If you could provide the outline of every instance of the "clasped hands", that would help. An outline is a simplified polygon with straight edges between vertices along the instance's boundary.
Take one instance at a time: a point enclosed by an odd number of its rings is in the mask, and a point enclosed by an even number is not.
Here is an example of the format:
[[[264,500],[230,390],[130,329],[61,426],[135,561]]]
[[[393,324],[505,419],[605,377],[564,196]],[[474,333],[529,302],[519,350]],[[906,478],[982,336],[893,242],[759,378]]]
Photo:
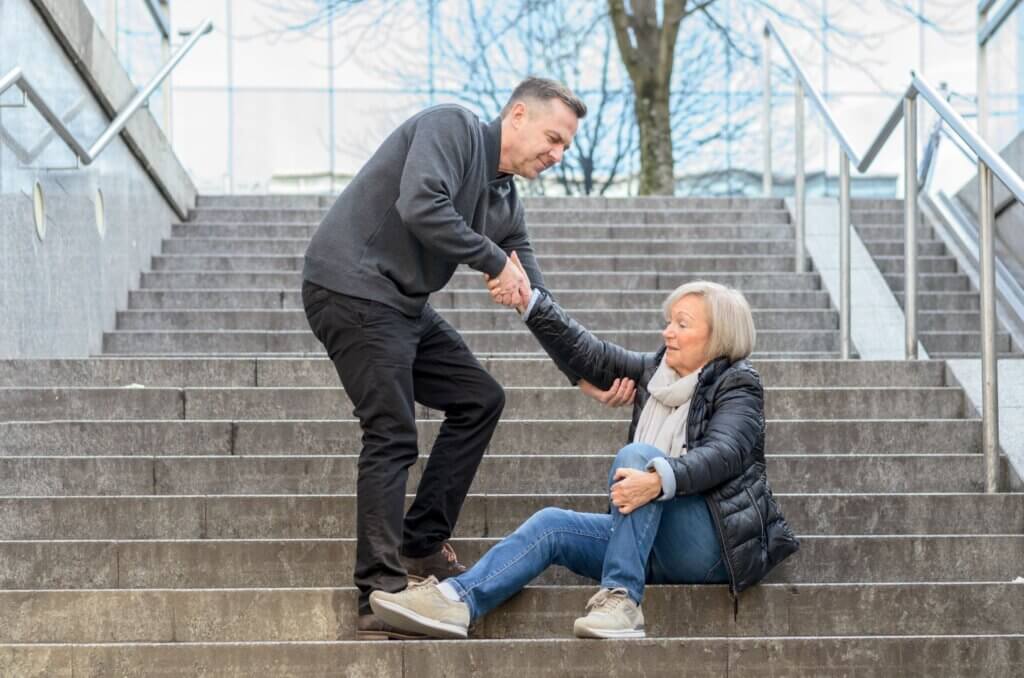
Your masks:
[[[520,313],[524,311],[532,295],[528,277],[515,251],[511,252],[504,268],[498,276],[493,278],[485,274],[485,280],[492,299],[499,304],[517,309]]]

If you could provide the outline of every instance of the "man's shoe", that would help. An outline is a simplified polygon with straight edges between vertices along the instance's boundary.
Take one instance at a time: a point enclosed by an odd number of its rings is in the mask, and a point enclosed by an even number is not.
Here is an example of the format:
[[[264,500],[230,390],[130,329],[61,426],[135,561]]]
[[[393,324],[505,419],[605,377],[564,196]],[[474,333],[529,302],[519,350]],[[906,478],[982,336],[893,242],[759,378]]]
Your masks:
[[[625,588],[607,589],[603,588],[591,598],[586,607],[587,615],[577,619],[574,624],[574,635],[579,638],[620,639],[645,637],[643,613],[639,606],[631,600]]]
[[[397,593],[389,593],[382,591],[374,591],[370,597],[370,604],[376,616],[385,622],[403,631],[421,633],[436,638],[467,639],[470,617],[468,604],[461,602],[452,601],[439,590],[437,579],[432,576],[423,581],[411,584],[404,591]]]
[[[386,623],[374,614],[365,614],[357,617],[356,640],[421,640],[427,638],[423,634],[411,633],[397,628]]]
[[[437,553],[423,557],[415,558],[400,555],[401,562],[406,568],[410,582],[416,582],[424,580],[432,576],[440,581],[463,574],[468,568],[459,562],[455,552],[450,543],[446,541]]]

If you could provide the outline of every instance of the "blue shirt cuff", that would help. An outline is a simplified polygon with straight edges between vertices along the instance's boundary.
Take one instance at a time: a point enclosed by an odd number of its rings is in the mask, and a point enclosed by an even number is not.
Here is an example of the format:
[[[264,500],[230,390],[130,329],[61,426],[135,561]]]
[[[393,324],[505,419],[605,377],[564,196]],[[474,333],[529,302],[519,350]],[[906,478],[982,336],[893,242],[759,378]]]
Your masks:
[[[676,481],[674,473],[670,465],[665,457],[656,457],[647,464],[645,470],[655,470],[659,475],[662,485],[662,494],[656,501],[666,501],[675,498],[676,492]]]
[[[525,310],[522,315],[523,322],[527,321],[536,303],[540,296],[540,292],[539,289],[533,289],[531,297],[526,309]]]

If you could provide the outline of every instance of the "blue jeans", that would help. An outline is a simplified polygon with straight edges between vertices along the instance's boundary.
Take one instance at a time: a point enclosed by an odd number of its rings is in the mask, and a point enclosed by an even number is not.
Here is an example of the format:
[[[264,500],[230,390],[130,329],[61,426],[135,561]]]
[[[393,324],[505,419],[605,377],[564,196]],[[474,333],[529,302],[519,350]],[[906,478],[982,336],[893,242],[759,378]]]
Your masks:
[[[612,504],[610,514],[581,513],[553,507],[543,508],[491,549],[466,573],[447,580],[469,606],[472,620],[481,617],[518,592],[551,564],[561,565],[582,576],[599,581],[603,588],[625,588],[634,602],[641,603],[645,584],[699,584],[728,582],[728,575],[722,556],[720,539],[702,495],[688,495],[661,502],[655,500],[625,516]],[[609,474],[609,486],[617,468],[644,469],[650,460],[664,454],[653,446],[634,443],[620,449]]]

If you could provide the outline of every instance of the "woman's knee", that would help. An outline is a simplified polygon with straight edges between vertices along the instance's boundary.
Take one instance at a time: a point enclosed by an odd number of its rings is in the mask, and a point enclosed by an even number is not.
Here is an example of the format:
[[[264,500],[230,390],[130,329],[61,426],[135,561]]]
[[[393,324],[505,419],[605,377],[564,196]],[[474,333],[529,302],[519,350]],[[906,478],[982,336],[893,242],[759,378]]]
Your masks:
[[[653,446],[642,443],[632,443],[621,448],[617,454],[613,463],[613,468],[644,468],[653,459],[660,456],[664,456],[662,452]]]

